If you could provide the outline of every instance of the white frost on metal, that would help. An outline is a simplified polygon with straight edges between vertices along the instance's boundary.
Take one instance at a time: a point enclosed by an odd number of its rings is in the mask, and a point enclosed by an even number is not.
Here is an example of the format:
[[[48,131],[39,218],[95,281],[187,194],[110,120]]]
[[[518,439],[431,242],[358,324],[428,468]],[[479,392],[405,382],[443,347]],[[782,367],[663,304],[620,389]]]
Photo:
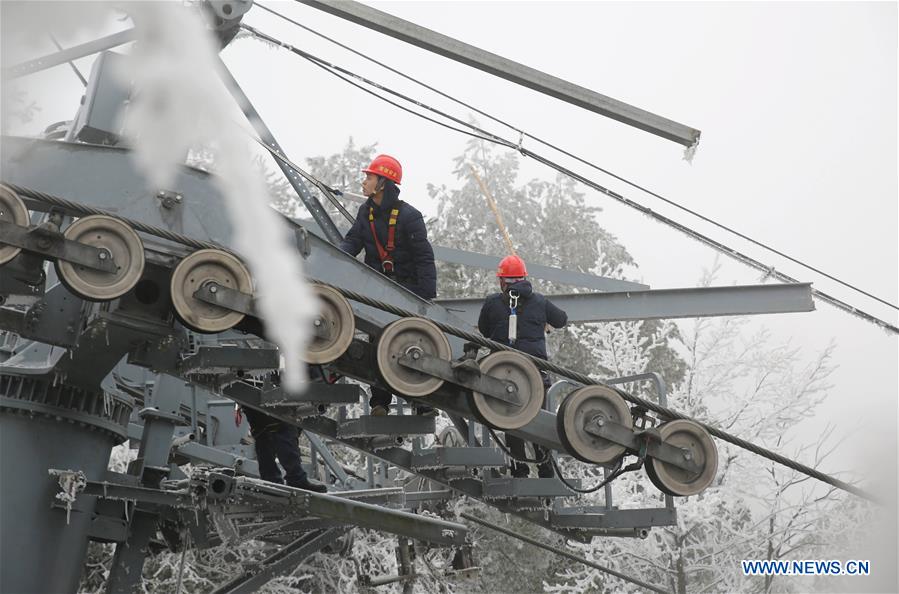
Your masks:
[[[685,148],[683,155],[683,160],[687,161],[691,166],[699,144],[698,138],[693,144]]]
[[[55,498],[64,504],[66,508],[66,524],[69,525],[72,506],[76,500],[77,496],[86,486],[86,477],[82,471],[56,471],[51,469],[48,473],[52,476],[54,475],[58,477],[58,482],[61,492],[56,494]]]

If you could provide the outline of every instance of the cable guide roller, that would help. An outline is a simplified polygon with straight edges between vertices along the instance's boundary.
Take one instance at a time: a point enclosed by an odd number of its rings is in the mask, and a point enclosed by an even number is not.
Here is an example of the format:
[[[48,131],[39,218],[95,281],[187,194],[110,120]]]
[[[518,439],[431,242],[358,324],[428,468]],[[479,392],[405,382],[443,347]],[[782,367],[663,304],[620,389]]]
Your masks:
[[[217,333],[231,328],[244,319],[246,313],[211,303],[204,299],[198,298],[197,292],[204,288],[215,293],[219,287],[239,292],[252,298],[253,292],[253,283],[251,274],[241,261],[234,255],[219,249],[201,249],[184,258],[176,267],[172,275],[170,285],[172,302],[179,320],[187,327],[199,333]]]
[[[90,301],[106,301],[120,297],[132,289],[139,281],[143,273],[145,261],[143,244],[139,236],[130,226],[115,218],[103,215],[91,215],[79,219],[67,227],[63,235],[65,239],[91,246],[100,250],[98,256],[100,260],[111,259],[115,264],[116,272],[110,273],[63,260],[57,260],[55,266],[61,282],[75,294]]]
[[[314,333],[306,348],[306,362],[313,364],[324,364],[335,360],[345,352],[352,341],[355,330],[355,320],[352,308],[348,301],[336,289],[323,285],[313,285],[312,287],[319,304],[319,313],[314,322]]]
[[[560,406],[556,418],[558,434],[568,453],[584,462],[596,464],[610,464],[626,452],[625,446],[600,436],[591,433],[586,430],[588,423],[606,423],[610,421],[616,423],[628,431],[633,429],[633,421],[629,407],[619,394],[607,386],[595,385],[580,388],[565,397]]]
[[[443,385],[444,379],[401,365],[400,359],[408,353],[417,352],[448,361],[452,355],[450,344],[443,332],[431,321],[421,318],[410,317],[397,320],[386,327],[379,337],[376,354],[377,364],[383,378],[390,387],[405,396],[418,397],[431,394]]]
[[[12,224],[22,227],[27,227],[30,221],[28,211],[23,201],[15,192],[3,185],[0,185],[0,222]],[[20,253],[22,248],[12,245],[0,243],[0,265],[6,264],[12,260]]]

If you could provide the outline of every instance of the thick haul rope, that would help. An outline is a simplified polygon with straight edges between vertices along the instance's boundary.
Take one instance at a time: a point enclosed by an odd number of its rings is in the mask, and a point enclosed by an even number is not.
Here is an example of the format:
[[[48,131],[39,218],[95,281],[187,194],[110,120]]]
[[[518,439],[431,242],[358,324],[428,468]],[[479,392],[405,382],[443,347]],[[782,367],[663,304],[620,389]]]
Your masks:
[[[871,501],[878,501],[873,495],[857,487],[723,431],[713,426],[663,406],[608,386],[633,404],[655,413],[667,420],[681,419],[697,423],[712,435],[731,444],[842,490]],[[19,195],[85,215],[104,215],[116,218],[142,232],[198,249],[218,249],[234,254],[232,250],[213,242],[201,241],[157,227],[122,217],[116,214],[90,207],[16,185],[3,183]],[[606,385],[581,373],[565,368],[494,341],[435,320],[431,320],[440,330],[493,351],[515,351],[525,356],[538,368],[573,380],[584,385]],[[313,279],[308,279],[312,282],[333,287],[346,298],[404,318],[421,316],[390,304],[373,299],[362,294]]]

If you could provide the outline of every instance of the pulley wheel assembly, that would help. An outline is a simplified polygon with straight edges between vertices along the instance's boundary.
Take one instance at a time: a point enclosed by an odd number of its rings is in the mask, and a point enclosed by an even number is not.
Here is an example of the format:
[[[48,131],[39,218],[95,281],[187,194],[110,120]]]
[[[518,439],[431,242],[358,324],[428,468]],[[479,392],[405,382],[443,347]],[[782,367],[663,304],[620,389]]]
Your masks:
[[[177,315],[184,325],[199,333],[216,333],[229,329],[237,324],[245,317],[244,313],[203,301],[194,297],[195,292],[208,283],[212,283],[247,294],[253,295],[253,283],[250,273],[241,261],[233,255],[224,251],[215,249],[203,249],[192,253],[181,261],[173,271],[170,285],[172,302]]]
[[[518,401],[517,405],[474,391],[470,395],[470,403],[480,420],[489,426],[498,429],[516,429],[526,425],[537,416],[544,402],[544,389],[541,376],[536,366],[524,355],[511,351],[499,351],[489,355],[479,362],[481,374],[513,384],[515,388],[506,394]]]
[[[21,198],[13,191],[6,186],[0,185],[0,221],[24,227],[29,225],[30,220],[27,208]],[[14,246],[0,243],[0,265],[6,264],[13,259],[21,252],[21,248]]]
[[[335,289],[331,287],[320,285],[313,285],[313,290],[318,300],[319,306],[319,314],[316,320],[316,332],[310,340],[306,348],[305,362],[316,364],[324,364],[335,360],[345,352],[351,343],[354,335],[355,327],[355,320],[352,308],[346,298]]]
[[[397,320],[386,326],[379,339],[376,352],[377,364],[382,376],[387,384],[398,393],[407,396],[416,397],[425,396],[434,392],[443,384],[444,380],[401,365],[398,360],[416,347],[424,354],[446,360],[451,358],[451,348],[448,340],[441,330],[432,322],[426,319],[409,317]]]
[[[132,228],[118,219],[104,215],[89,215],[81,218],[69,225],[63,233],[65,239],[88,245],[101,250],[100,257],[111,257],[116,266],[116,272],[107,272],[93,269],[61,260],[55,262],[56,271],[62,283],[74,294],[91,301],[106,301],[120,297],[132,289],[139,281],[143,273],[145,261],[143,244],[140,238]]]
[[[629,408],[623,398],[614,389],[601,385],[591,385],[577,389],[564,398],[559,408],[556,419],[558,432],[561,441],[568,453],[582,461],[595,464],[610,464],[625,452],[626,447],[589,432],[587,427],[600,425],[610,421],[622,426],[629,430],[633,428],[633,420]]]
[[[659,426],[659,433],[664,443],[682,450],[687,458],[699,467],[699,472],[695,473],[648,456],[644,466],[651,481],[661,492],[674,496],[691,496],[699,493],[709,486],[716,474],[718,460],[717,449],[711,437],[703,427],[693,421],[681,420],[674,420]]]

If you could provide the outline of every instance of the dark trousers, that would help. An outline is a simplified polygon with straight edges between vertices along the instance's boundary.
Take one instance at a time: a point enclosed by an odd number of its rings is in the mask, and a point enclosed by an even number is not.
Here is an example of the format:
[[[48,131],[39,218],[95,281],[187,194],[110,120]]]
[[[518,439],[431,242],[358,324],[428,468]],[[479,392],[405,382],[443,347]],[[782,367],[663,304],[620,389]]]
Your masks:
[[[298,442],[299,432],[298,428],[262,413],[245,407],[244,412],[250,425],[251,433],[254,439],[260,475],[262,479],[271,482],[282,484],[286,481],[287,485],[294,486],[298,483],[306,480],[307,475],[302,466]],[[276,462],[276,457],[284,469],[284,478]]]
[[[372,386],[370,389],[371,393],[371,397],[369,403],[371,407],[380,406],[388,407],[391,403],[393,395],[390,391]]]
[[[532,443],[534,454],[534,459],[538,460],[547,455],[546,461],[538,465],[538,475],[542,477],[550,477],[554,476],[552,464],[549,459],[550,451],[540,446]],[[525,447],[526,442],[523,440],[510,434],[506,433],[506,445],[515,457],[520,458],[527,458]],[[513,461],[512,466],[512,472],[513,476],[527,476],[528,470],[526,463]],[[550,386],[550,380],[548,376],[545,372],[541,371],[541,377],[543,382],[544,394],[544,409],[545,407],[545,395]]]

